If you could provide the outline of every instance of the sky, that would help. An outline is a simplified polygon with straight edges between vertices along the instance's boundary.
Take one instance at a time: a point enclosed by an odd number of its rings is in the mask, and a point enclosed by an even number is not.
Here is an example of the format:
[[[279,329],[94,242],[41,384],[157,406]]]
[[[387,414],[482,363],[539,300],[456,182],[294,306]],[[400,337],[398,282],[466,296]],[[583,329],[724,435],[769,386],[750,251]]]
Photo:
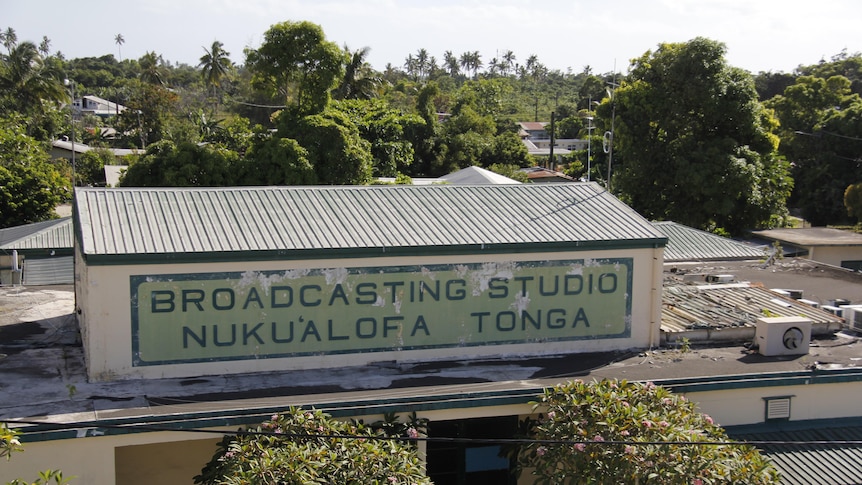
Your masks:
[[[112,55],[121,59],[138,58],[153,51],[168,62],[195,65],[214,41],[221,41],[235,63],[244,63],[244,49],[259,47],[268,28],[279,22],[308,20],[321,26],[328,40],[352,50],[370,47],[368,61],[380,71],[390,64],[401,69],[407,56],[423,48],[441,64],[445,52],[480,51],[484,65],[510,49],[521,64],[532,54],[549,69],[579,73],[588,65],[593,73],[628,72],[629,61],[666,42],[684,42],[700,36],[725,43],[727,63],[753,72],[790,72],[798,66],[827,60],[845,50],[851,54],[862,51],[862,2],[855,0],[591,0],[459,0],[133,0],[92,1],[0,0],[0,29],[14,28],[19,41],[31,40],[38,45],[47,36],[53,53],[62,52],[66,59]],[[118,33],[125,39],[121,46],[114,41]]]

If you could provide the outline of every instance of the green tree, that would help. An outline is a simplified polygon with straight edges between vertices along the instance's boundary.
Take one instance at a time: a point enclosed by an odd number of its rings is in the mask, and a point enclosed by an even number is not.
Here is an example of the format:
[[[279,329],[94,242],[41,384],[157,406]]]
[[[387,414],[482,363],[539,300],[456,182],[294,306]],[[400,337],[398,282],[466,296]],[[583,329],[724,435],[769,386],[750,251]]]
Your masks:
[[[291,407],[287,412],[273,415],[270,420],[249,431],[255,433],[224,437],[212,459],[194,479],[196,484],[211,485],[277,484],[296,485],[327,483],[350,485],[430,485],[430,481],[426,476],[416,447],[405,441],[385,438],[398,437],[418,437],[419,430],[409,427],[406,435],[400,433],[404,427],[390,421],[383,423],[375,429],[358,422],[341,422],[318,410],[309,411]]]
[[[342,77],[344,55],[337,45],[326,40],[321,26],[308,22],[291,22],[287,21],[272,26],[264,35],[264,40],[259,49],[246,49],[246,68],[253,74],[252,81],[253,85],[281,98],[287,105],[292,107],[295,116],[321,113],[329,102],[330,91]]]
[[[338,86],[333,92],[333,96],[337,99],[371,99],[377,97],[377,91],[383,82],[379,75],[371,68],[367,61],[367,57],[370,52],[370,47],[364,47],[355,51],[351,51],[346,45],[344,50],[348,60],[345,66],[344,76]]]
[[[529,166],[533,163],[527,149],[516,132],[505,132],[494,137],[490,147],[480,158],[479,164],[484,167],[489,168],[493,165],[506,165],[515,166],[521,168]]]
[[[58,64],[52,59],[43,57],[34,43],[29,42],[15,43],[11,44],[8,53],[0,56],[0,111],[7,113],[14,112],[25,114],[27,121],[27,133],[40,139],[48,139],[53,132],[56,121],[52,117],[57,111],[58,104],[68,102],[69,94],[64,87]]]
[[[76,160],[75,173],[75,181],[77,186],[104,186],[106,182],[106,177],[104,169],[105,165],[115,164],[116,159],[114,155],[110,150],[104,149],[92,149],[80,155]]]
[[[126,104],[127,109],[116,118],[115,123],[117,131],[124,134],[127,145],[140,148],[144,148],[149,144],[168,138],[172,135],[169,130],[172,120],[176,115],[179,98],[176,92],[158,84],[143,83],[136,80],[130,86],[130,97]]]
[[[488,170],[504,176],[522,183],[530,183],[529,177],[525,172],[521,171],[519,165],[496,163],[488,166]]]
[[[352,100],[333,103],[333,108],[345,113],[357,127],[362,138],[371,144],[370,148],[373,159],[373,176],[378,177],[394,177],[399,173],[407,173],[414,161],[415,155],[414,146],[404,134],[419,130],[426,122],[416,114],[404,114],[397,110],[391,108],[380,100]]]
[[[849,215],[858,219],[862,219],[862,183],[855,183],[848,186],[844,194],[844,205],[846,208]]]
[[[313,167],[308,159],[308,152],[295,140],[287,138],[271,138],[253,145],[246,157],[241,163],[241,174],[239,180],[239,185],[259,186],[286,185],[311,185],[317,183],[317,178]]]
[[[165,140],[149,146],[143,156],[129,166],[119,184],[124,187],[206,187],[237,185],[237,167],[239,158],[236,153],[222,148],[186,142],[178,143]]]
[[[200,59],[198,66],[201,70],[201,74],[204,80],[205,84],[211,88],[215,106],[217,112],[219,102],[218,98],[219,94],[218,91],[224,79],[228,76],[232,69],[233,65],[229,58],[230,53],[224,50],[222,42],[214,41],[210,49],[204,48],[205,53]]]
[[[731,444],[719,445],[715,443],[730,442],[723,429],[708,416],[697,412],[695,404],[659,386],[624,381],[608,380],[586,383],[579,380],[546,389],[535,409],[541,413],[538,421],[527,421],[532,436],[537,442],[522,447],[517,454],[520,469],[531,468],[537,484],[593,484],[614,483],[687,485],[692,483],[731,484],[779,484],[778,473],[753,446]]]
[[[815,225],[823,225],[848,222],[843,201],[844,192],[849,184],[862,180],[862,174],[858,162],[862,138],[862,98],[851,92],[851,81],[842,75],[834,75],[828,78],[812,76],[801,76],[781,94],[768,101],[766,105],[773,109],[781,123],[780,132],[782,140],[779,152],[792,163],[795,186],[790,202],[802,210],[803,217]]]
[[[320,114],[303,117],[295,121],[288,113],[282,113],[278,120],[279,126],[278,136],[297,140],[308,153],[308,159],[314,168],[318,183],[330,185],[364,185],[371,181],[373,169],[371,144],[360,136],[359,129],[345,114],[335,109],[331,108]]]
[[[154,52],[148,52],[138,60],[140,71],[140,80],[145,83],[161,86],[165,84],[165,68],[163,65],[164,62],[161,55],[159,55]]]
[[[70,194],[70,180],[63,177],[58,169],[49,162],[49,156],[41,144],[24,132],[23,124],[10,119],[0,119],[0,228],[8,227],[48,220],[54,217],[54,211],[57,205]]]
[[[722,229],[734,234],[752,227],[769,227],[786,214],[785,202],[792,187],[788,164],[777,157],[778,138],[771,132],[777,124],[758,102],[752,78],[746,71],[728,66],[724,58],[725,45],[702,37],[685,43],[661,44],[655,53],[649,52],[634,60],[627,81],[615,91],[613,103],[607,97],[597,112],[605,120],[615,117],[614,164],[611,184],[634,209],[649,219],[670,220],[707,230]]]

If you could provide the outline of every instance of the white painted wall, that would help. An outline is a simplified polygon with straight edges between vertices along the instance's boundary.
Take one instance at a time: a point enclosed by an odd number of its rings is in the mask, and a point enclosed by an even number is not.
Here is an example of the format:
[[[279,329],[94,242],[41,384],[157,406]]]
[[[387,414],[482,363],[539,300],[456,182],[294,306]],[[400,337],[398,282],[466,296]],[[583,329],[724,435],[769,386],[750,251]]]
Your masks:
[[[77,296],[89,378],[100,381],[128,378],[156,378],[230,374],[308,368],[324,368],[361,365],[377,361],[419,361],[509,355],[545,355],[575,352],[595,352],[648,347],[659,342],[662,257],[663,248],[651,249],[496,255],[473,255],[400,258],[391,257],[342,260],[271,261],[259,262],[139,265],[135,266],[108,265],[86,266],[79,255],[76,266]],[[605,258],[633,258],[631,338],[594,339],[518,344],[406,350],[225,361],[143,366],[132,366],[132,341],[130,275],[206,273],[356,267],[368,267],[525,261],[600,259]]]

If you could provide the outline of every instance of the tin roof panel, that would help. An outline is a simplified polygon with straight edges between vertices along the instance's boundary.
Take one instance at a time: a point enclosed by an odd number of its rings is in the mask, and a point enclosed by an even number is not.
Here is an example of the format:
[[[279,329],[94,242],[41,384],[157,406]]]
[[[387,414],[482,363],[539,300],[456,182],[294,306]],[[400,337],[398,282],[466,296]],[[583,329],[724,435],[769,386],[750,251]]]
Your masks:
[[[374,248],[620,241],[647,241],[654,245],[665,245],[665,237],[638,214],[594,183],[536,185],[416,186],[201,188],[187,189],[165,188],[112,189],[84,188],[75,192],[84,254],[109,255],[329,249]]]

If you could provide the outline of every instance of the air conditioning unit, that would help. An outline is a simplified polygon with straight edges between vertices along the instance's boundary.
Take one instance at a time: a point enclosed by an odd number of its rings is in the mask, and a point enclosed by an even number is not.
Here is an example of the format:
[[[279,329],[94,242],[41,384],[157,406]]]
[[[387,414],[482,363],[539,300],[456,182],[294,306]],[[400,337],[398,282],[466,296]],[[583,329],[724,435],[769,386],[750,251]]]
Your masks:
[[[711,274],[706,276],[706,281],[709,283],[732,283],[735,279],[734,275],[730,274]]]
[[[757,319],[756,326],[755,343],[758,347],[759,353],[765,356],[790,355],[800,355],[807,354],[809,350],[811,331],[811,320],[799,317],[767,317]]]
[[[828,305],[823,305],[821,308],[826,311],[835,315],[839,317],[843,317],[843,309],[836,306]]]
[[[844,305],[840,307],[843,311],[843,317],[847,325],[850,329],[858,332],[862,332],[862,305]]]
[[[820,304],[818,302],[811,300],[801,298],[797,301],[800,303],[805,304],[814,308],[819,308]]]

